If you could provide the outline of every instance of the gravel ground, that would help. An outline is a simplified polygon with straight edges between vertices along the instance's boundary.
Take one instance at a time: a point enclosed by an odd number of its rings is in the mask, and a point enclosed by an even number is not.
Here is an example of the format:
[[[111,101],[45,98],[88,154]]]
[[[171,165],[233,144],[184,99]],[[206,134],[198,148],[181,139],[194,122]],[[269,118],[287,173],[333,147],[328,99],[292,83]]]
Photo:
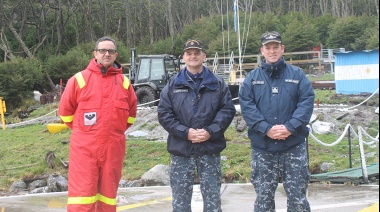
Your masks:
[[[320,105],[319,108],[315,108],[313,114],[316,118],[316,120],[333,123],[335,126],[334,131],[337,135],[341,135],[346,125],[350,123],[356,131],[358,126],[362,126],[366,130],[373,125],[379,121],[379,115],[375,113],[377,106],[359,106],[350,110],[345,109],[353,106],[345,105]],[[126,132],[128,139],[133,139],[142,136],[147,138],[147,140],[158,141],[166,141],[167,133],[159,124],[157,118],[157,107],[153,107],[149,108],[142,108],[138,110],[137,116],[135,124],[130,127]],[[234,124],[236,120],[234,120],[232,124]],[[234,118],[236,118],[241,115],[238,115]]]
[[[378,104],[374,106],[361,105],[349,110],[346,109],[353,106],[351,105],[319,105],[319,108],[315,107],[313,114],[316,120],[320,121],[333,123],[335,125],[334,132],[339,135],[341,134],[347,124],[351,124],[356,131],[358,126],[362,126],[366,131],[369,127],[373,127],[374,123],[378,123],[379,119],[379,114],[375,112],[376,108],[378,111]],[[168,133],[162,128],[157,119],[157,107],[142,107],[138,109],[136,121],[126,132],[127,139],[137,139],[143,137],[148,140],[162,142],[166,141]],[[44,124],[53,123],[58,123],[61,119],[54,114],[14,124],[8,124],[6,128],[12,128],[38,123]],[[241,118],[238,113],[232,124],[235,124],[237,118]]]

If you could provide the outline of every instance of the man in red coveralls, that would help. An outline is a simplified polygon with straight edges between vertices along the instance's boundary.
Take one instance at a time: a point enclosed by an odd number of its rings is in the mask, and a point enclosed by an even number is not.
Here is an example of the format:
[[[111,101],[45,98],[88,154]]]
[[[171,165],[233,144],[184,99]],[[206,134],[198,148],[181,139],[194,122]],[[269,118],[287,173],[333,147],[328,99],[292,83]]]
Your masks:
[[[128,78],[123,75],[121,66],[116,60],[117,54],[117,44],[112,38],[102,37],[96,43],[93,57],[86,69],[72,76],[68,81],[60,102],[59,111],[61,118],[72,130],[70,141],[69,172],[68,183],[69,181],[67,212],[83,212],[87,211],[106,212],[116,211],[116,198],[126,147],[125,131],[135,122],[137,103],[135,92]]]

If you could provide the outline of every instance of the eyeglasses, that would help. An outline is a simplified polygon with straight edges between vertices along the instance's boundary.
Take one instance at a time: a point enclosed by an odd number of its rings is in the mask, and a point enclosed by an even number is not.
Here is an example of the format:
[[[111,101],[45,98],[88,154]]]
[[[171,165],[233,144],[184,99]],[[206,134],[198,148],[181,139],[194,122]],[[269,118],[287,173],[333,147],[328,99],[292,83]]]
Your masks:
[[[117,51],[112,49],[98,49],[94,51],[98,51],[100,54],[106,54],[107,50],[109,54],[112,55],[116,54]]]

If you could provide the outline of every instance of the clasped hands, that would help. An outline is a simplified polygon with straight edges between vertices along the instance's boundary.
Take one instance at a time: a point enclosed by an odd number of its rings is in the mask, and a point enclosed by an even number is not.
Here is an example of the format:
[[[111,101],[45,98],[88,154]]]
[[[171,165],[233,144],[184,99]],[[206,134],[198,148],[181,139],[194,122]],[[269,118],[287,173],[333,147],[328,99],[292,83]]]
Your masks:
[[[291,133],[284,125],[275,125],[267,132],[267,136],[271,138],[271,139],[278,140],[285,140],[289,135],[290,137]]]
[[[189,140],[193,143],[199,143],[204,142],[210,139],[211,136],[209,132],[203,129],[196,129],[190,128],[188,134],[188,140]]]

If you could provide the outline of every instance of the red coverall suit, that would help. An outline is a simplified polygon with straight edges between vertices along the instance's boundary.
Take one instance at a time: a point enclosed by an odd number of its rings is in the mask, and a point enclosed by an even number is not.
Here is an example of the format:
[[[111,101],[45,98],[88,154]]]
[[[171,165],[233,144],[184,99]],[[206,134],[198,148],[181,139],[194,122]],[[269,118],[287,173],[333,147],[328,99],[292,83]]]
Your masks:
[[[87,69],[70,78],[60,101],[59,112],[61,118],[72,130],[70,141],[69,172],[68,183],[69,183],[67,212],[97,211],[107,212],[116,211],[116,198],[118,186],[120,179],[126,147],[125,131],[134,123],[136,115],[137,105],[137,99],[133,88],[128,78],[123,75],[121,66],[116,61],[103,76],[100,69],[101,65],[97,64],[94,57],[90,62]]]

